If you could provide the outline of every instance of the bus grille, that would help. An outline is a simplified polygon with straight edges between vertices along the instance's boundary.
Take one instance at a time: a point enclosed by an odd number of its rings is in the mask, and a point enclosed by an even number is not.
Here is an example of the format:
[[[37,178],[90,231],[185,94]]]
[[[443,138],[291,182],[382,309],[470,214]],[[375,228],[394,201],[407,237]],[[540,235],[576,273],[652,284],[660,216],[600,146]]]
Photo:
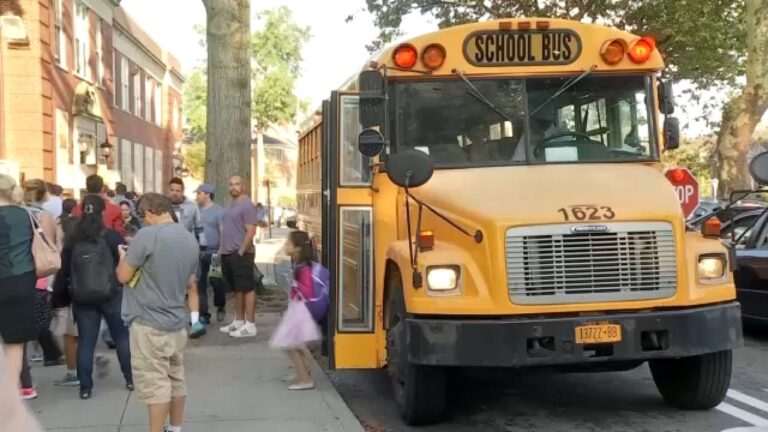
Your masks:
[[[511,301],[518,304],[554,304],[655,299],[670,297],[675,294],[677,283],[676,251],[672,225],[668,223],[623,223],[619,222],[596,226],[588,226],[580,232],[572,224],[514,228],[508,229],[506,236],[506,260],[508,288]]]

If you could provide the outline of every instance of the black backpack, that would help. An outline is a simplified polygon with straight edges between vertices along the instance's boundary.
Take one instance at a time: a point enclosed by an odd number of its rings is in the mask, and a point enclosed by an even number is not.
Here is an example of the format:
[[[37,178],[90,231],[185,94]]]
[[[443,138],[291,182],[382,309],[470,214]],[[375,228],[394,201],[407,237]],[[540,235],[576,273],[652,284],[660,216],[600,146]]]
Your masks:
[[[69,290],[71,298],[75,303],[86,304],[100,304],[112,300],[118,293],[118,284],[116,278],[114,260],[108,245],[102,235],[96,243],[88,241],[83,241],[76,243],[72,251],[71,276]]]

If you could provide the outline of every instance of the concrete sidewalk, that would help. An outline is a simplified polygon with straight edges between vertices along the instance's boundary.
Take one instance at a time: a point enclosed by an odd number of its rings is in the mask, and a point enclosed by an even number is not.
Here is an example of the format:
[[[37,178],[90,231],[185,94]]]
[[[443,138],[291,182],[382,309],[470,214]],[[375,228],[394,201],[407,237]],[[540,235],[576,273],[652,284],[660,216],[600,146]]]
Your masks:
[[[292,392],[287,389],[289,377],[292,373],[287,358],[282,353],[271,350],[267,345],[269,335],[280,319],[277,313],[266,313],[257,315],[258,337],[251,339],[233,339],[216,331],[219,325],[212,325],[208,335],[188,345],[186,359],[186,374],[189,392],[184,427],[185,432],[279,430],[294,432],[336,431],[355,432],[364,430],[315,361],[310,359],[316,390]],[[32,371],[40,396],[29,405],[47,431],[124,432],[147,431],[147,414],[145,406],[136,401],[132,394],[123,389],[123,382],[114,351],[106,352],[111,362],[101,373],[108,373],[101,378],[96,377],[93,399],[86,401],[79,400],[77,387],[55,387],[52,382],[66,372],[63,367],[46,368],[34,367]]]
[[[231,312],[224,323],[213,322],[208,328],[209,333],[201,339],[189,341],[185,358],[188,395],[183,432],[221,431],[352,432],[362,432],[363,428],[312,357],[308,356],[316,386],[314,390],[295,392],[288,391],[289,380],[293,372],[285,355],[268,347],[269,337],[279,321],[286,299],[286,284],[290,275],[290,260],[280,252],[290,229],[273,229],[273,238],[257,245],[255,261],[265,275],[264,284],[269,286],[268,293],[258,298],[256,323],[260,333],[256,338],[234,339],[218,332],[218,328],[232,320]],[[77,387],[55,387],[52,382],[65,374],[64,367],[45,368],[34,367],[32,372],[40,397],[30,402],[30,406],[47,431],[122,432],[147,431],[147,409],[126,391],[115,354],[100,343],[99,350],[110,357],[109,366],[94,372],[95,384],[92,400],[79,400]]]

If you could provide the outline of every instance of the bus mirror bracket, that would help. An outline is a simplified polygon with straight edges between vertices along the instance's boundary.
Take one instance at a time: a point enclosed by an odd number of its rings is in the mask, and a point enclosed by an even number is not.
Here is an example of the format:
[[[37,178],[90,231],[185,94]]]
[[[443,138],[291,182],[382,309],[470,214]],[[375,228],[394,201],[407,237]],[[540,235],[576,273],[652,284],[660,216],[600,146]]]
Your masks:
[[[663,129],[664,147],[665,151],[675,150],[679,147],[680,143],[680,130],[679,119],[669,116],[665,118]]]

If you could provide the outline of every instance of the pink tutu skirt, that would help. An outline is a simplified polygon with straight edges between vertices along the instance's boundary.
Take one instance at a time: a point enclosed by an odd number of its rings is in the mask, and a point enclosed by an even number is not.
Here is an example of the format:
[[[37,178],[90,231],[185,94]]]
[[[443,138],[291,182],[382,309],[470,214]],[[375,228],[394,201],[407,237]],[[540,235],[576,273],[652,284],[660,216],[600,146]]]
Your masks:
[[[322,337],[320,330],[303,301],[290,300],[281,320],[270,340],[270,347],[277,349],[295,349],[300,348],[309,343],[320,340]]]

